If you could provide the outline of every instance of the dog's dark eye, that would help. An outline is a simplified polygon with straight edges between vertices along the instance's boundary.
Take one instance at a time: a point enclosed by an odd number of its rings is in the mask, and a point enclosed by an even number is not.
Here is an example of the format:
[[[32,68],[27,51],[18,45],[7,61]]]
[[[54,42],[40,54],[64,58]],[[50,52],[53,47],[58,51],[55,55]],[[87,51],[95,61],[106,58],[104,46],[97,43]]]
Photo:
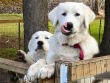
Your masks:
[[[80,14],[79,13],[75,13],[75,16],[80,16]]]
[[[38,39],[40,37],[35,37],[35,39]]]
[[[68,15],[64,12],[64,13],[61,14],[64,16]]]
[[[45,37],[45,39],[50,39],[47,37]]]

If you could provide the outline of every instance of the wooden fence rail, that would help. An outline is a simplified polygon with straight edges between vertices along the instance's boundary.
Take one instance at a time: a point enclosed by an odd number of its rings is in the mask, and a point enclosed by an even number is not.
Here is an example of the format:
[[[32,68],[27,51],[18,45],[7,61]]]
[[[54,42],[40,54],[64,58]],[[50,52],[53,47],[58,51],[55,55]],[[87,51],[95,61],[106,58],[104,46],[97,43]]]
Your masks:
[[[6,59],[0,58],[0,68],[4,69],[18,73],[22,74],[26,74],[27,68],[28,70],[29,65],[19,62]]]
[[[0,24],[9,23],[20,23],[24,21],[20,19],[16,19],[18,20],[0,20]],[[99,17],[105,18],[103,16],[99,15],[97,15],[96,18],[97,19],[101,18]]]
[[[18,20],[20,19],[16,20],[0,20],[0,24],[5,23],[20,23],[24,21],[22,20]]]
[[[67,77],[68,81],[71,81],[68,83],[70,83],[75,80],[78,79],[86,78],[92,76],[90,77],[94,76],[98,77],[97,78],[101,80],[104,79],[108,79],[106,78],[110,79],[110,54],[109,56],[105,56],[97,58],[90,59],[88,60],[84,60],[76,62],[72,62],[68,61],[70,62],[66,61],[58,61],[56,65],[56,77],[60,77],[61,76],[60,73],[60,68],[61,64],[66,64],[64,65],[67,66]],[[60,83],[60,78],[55,78],[57,82],[55,83]],[[58,64],[59,62],[60,64]]]

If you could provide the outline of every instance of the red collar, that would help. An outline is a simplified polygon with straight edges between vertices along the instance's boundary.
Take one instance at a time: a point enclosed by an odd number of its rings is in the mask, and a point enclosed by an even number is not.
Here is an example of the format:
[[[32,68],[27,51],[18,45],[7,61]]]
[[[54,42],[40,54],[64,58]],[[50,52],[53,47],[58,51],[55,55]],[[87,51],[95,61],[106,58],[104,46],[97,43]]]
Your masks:
[[[70,46],[71,47],[78,48],[80,51],[80,58],[79,56],[80,60],[84,60],[84,54],[82,49],[80,45],[78,43],[73,46]],[[65,46],[69,46],[67,43],[61,45]]]

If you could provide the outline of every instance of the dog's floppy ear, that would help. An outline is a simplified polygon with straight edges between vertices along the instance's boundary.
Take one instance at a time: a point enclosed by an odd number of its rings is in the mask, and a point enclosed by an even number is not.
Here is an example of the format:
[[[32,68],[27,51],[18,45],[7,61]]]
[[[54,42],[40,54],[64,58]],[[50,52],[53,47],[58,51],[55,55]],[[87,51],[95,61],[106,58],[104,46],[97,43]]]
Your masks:
[[[28,50],[31,51],[35,50],[36,48],[36,41],[34,40],[35,38],[36,33],[34,33],[31,37],[31,38],[28,44]]]
[[[57,16],[57,8],[59,7],[55,7],[52,11],[50,11],[48,15],[49,19],[53,22],[53,26],[56,26],[58,21]]]
[[[85,18],[84,16],[85,20],[84,18],[85,22],[83,23],[85,23],[85,27],[88,28],[89,28],[89,24],[95,19],[95,14],[89,7],[82,3],[85,11]]]
[[[30,51],[34,50],[34,46],[32,38],[31,38],[28,44],[28,50]]]

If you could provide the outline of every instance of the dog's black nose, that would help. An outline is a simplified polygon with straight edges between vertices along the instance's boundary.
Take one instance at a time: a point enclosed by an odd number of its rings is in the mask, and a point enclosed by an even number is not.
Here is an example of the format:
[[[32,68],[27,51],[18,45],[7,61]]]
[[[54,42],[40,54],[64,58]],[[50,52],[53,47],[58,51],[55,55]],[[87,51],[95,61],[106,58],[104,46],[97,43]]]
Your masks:
[[[70,30],[73,28],[73,23],[69,22],[67,22],[67,28],[65,29]]]
[[[40,47],[41,45],[42,47],[43,43],[42,41],[38,41],[37,43]]]

